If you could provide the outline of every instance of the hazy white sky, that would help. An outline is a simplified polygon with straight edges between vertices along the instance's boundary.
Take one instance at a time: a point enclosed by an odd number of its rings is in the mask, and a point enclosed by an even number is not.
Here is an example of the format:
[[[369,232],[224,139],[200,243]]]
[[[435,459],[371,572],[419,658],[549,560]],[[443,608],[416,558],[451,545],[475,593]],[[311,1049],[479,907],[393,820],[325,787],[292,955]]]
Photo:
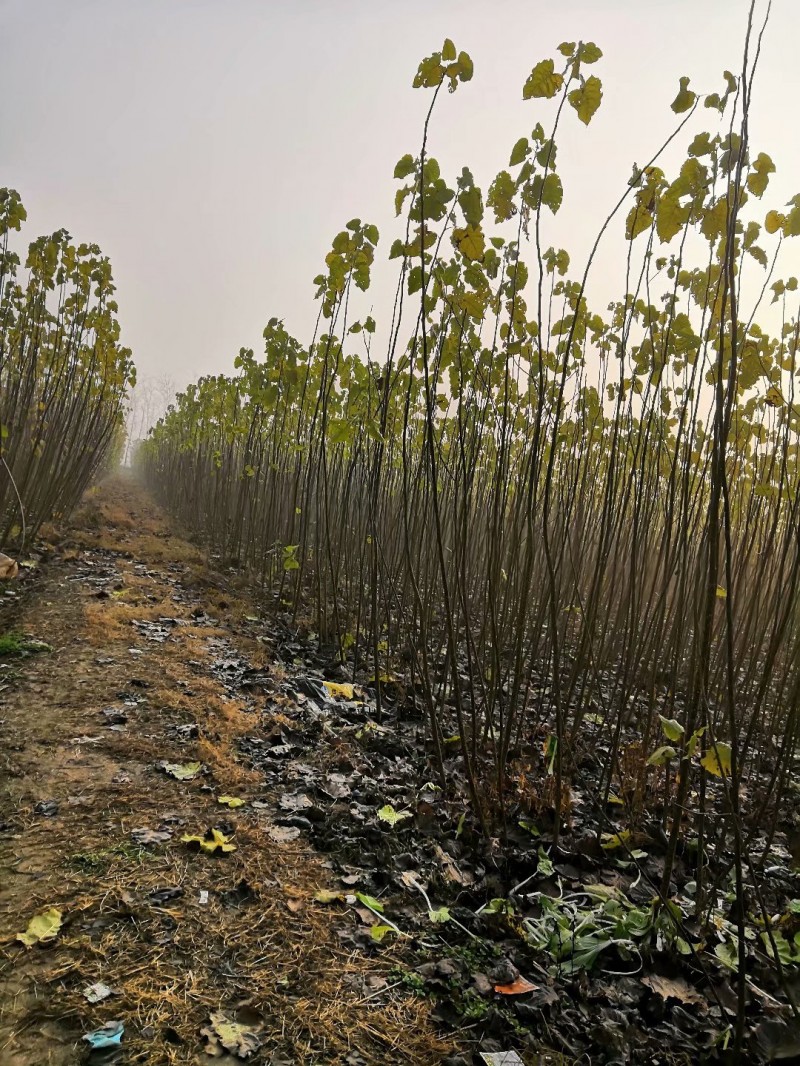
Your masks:
[[[522,102],[520,89],[532,66],[564,40],[594,40],[605,52],[595,71],[604,80],[604,104],[587,130],[573,116],[561,138],[559,165],[565,187],[565,203],[547,238],[580,259],[630,174],[673,127],[669,107],[683,73],[700,92],[721,89],[723,68],[739,71],[748,3],[741,0],[314,0],[0,0],[0,162],[0,184],[17,188],[28,210],[25,241],[64,225],[77,239],[97,241],[114,264],[123,333],[143,377],[169,374],[180,387],[203,373],[228,371],[241,345],[261,350],[262,326],[275,314],[304,342],[310,337],[316,312],[311,281],[321,268],[332,237],[353,215],[377,223],[382,234],[370,302],[375,318],[387,320],[396,265],[385,260],[395,235],[393,165],[404,152],[417,153],[427,93],[410,87],[418,61],[449,36],[475,60],[474,80],[442,100],[431,133],[431,149],[451,179],[467,164],[484,187],[508,161],[510,147],[546,113],[541,101]],[[799,0],[775,0],[753,105],[752,147],[770,152],[778,168],[764,206],[779,206],[800,189],[800,146],[795,105],[800,84],[796,54],[800,16]],[[601,305],[622,291],[622,267],[609,252],[600,261],[596,286]],[[781,272],[800,273],[800,241]]]

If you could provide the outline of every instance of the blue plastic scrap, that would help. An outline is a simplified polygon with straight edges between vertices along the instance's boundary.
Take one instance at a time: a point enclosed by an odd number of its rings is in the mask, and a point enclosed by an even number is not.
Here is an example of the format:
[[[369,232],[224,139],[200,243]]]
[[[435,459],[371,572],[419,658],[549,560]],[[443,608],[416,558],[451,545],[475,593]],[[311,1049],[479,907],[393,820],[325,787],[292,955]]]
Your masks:
[[[119,1045],[124,1031],[124,1024],[120,1021],[113,1021],[92,1032],[84,1035],[82,1039],[88,1043],[92,1049],[99,1049],[111,1047]]]

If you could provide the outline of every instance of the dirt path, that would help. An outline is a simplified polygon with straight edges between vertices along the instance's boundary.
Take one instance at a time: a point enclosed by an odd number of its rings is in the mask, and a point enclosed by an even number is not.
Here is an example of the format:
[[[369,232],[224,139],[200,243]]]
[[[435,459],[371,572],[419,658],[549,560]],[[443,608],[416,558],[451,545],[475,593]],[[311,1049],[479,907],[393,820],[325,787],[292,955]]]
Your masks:
[[[198,550],[172,532],[163,515],[135,482],[117,478],[95,490],[31,584],[13,628],[52,645],[52,651],[13,661],[15,676],[0,689],[0,1065],[5,1066],[64,1066],[86,1060],[82,1035],[114,1020],[125,1024],[120,1049],[89,1060],[157,1064],[207,1062],[216,1038],[202,1035],[215,1011],[252,1028],[238,1035],[261,1045],[249,1061],[267,1064],[321,1063],[435,1063],[453,1050],[433,1032],[425,1000],[382,995],[393,979],[391,959],[352,952],[330,927],[329,912],[313,898],[330,873],[302,838],[283,842],[273,823],[276,799],[238,758],[237,740],[258,730],[261,697],[234,699],[219,676],[219,655],[239,649],[262,668],[262,680],[280,672],[259,636],[246,595],[206,568]],[[15,940],[33,916],[53,906],[63,914],[63,924],[55,939],[27,948]],[[180,840],[184,834],[203,835],[215,826],[237,848],[225,854],[196,852]],[[157,766],[161,762],[202,765],[194,779],[178,780]],[[100,981],[115,993],[94,1005],[83,990]],[[248,801],[234,810],[217,802],[225,794]],[[135,829],[163,834],[142,842]],[[216,1047],[225,1062],[240,1061]]]

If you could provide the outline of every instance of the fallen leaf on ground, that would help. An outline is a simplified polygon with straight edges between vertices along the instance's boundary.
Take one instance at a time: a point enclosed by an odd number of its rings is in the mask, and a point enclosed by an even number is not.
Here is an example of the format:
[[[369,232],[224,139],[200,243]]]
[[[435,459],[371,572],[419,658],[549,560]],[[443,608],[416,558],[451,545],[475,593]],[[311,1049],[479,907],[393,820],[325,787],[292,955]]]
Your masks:
[[[340,697],[347,700],[352,700],[354,696],[354,685],[346,683],[342,684],[329,681],[322,682],[329,693],[333,698]]]
[[[277,826],[271,826],[268,830],[269,835],[276,843],[287,843],[296,840],[300,835],[300,831],[297,827]]]
[[[291,913],[296,914],[300,913],[304,908],[304,901],[300,899],[288,899],[286,903],[287,908]]]
[[[218,851],[225,853],[231,852],[236,850],[236,845],[229,842],[230,838],[217,829],[211,829],[206,834],[204,838],[198,835],[186,834],[181,837],[182,842],[189,844],[196,844],[199,850],[209,853],[215,853]]]
[[[374,911],[381,913],[384,911],[384,905],[378,900],[376,898],[365,893],[355,893],[356,898],[366,907]]]
[[[59,909],[52,907],[31,919],[25,932],[17,934],[16,939],[29,947],[39,942],[46,942],[55,938],[62,926],[62,913]]]
[[[411,812],[407,811],[396,811],[392,805],[388,804],[378,810],[377,815],[380,820],[386,822],[392,827],[403,820],[412,817]]]
[[[327,904],[335,901],[339,901],[343,899],[343,893],[334,890],[320,889],[315,894],[314,899],[320,903]]]
[[[312,807],[313,803],[308,795],[302,793],[298,794],[282,794],[279,800],[279,804],[282,809],[292,811],[300,811]]]
[[[707,1000],[681,976],[670,978],[655,974],[651,974],[641,978],[643,984],[659,995],[665,1000],[670,999],[675,999],[681,1002],[707,1006]]]
[[[191,762],[183,764],[164,762],[160,764],[166,773],[178,780],[192,780],[200,771],[203,765],[199,762]]]
[[[246,801],[240,798],[226,795],[217,797],[217,802],[232,809],[240,807],[244,805]]]
[[[537,990],[537,986],[520,976],[512,982],[508,984],[497,984],[493,987],[495,992],[505,996],[517,996],[526,994]]]
[[[16,578],[19,570],[17,562],[7,555],[0,553],[0,580],[10,580]]]
[[[140,827],[131,831],[131,837],[134,842],[145,846],[168,842],[172,837],[172,833],[165,830],[154,830],[144,827]]]
[[[380,943],[387,933],[395,933],[396,931],[393,927],[385,924],[377,923],[370,927],[370,935],[374,941]]]
[[[208,1040],[210,1054],[217,1054],[220,1048],[243,1060],[247,1060],[258,1051],[261,1045],[260,1027],[241,1023],[233,1020],[222,1012],[215,1012],[210,1015],[210,1025],[202,1029],[201,1034]]]

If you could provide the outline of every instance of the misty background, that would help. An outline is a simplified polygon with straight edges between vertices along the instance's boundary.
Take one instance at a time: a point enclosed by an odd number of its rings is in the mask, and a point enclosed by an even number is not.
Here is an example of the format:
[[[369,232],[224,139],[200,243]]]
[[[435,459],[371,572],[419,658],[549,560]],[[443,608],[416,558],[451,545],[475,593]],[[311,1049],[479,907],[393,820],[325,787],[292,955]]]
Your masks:
[[[603,81],[604,103],[587,129],[570,112],[560,134],[558,166],[564,185],[564,205],[544,234],[545,242],[567,248],[577,271],[609,209],[623,191],[634,163],[644,164],[677,123],[669,107],[685,74],[697,92],[722,91],[724,68],[739,73],[749,3],[740,0],[479,0],[405,0],[293,0],[68,0],[0,0],[0,32],[6,44],[0,75],[0,184],[18,189],[29,214],[20,244],[63,226],[79,241],[95,241],[112,260],[124,343],[131,347],[148,405],[131,431],[139,436],[167,404],[173,392],[204,374],[229,372],[240,347],[262,348],[261,333],[269,317],[278,316],[304,344],[310,340],[317,312],[312,283],[337,232],[354,216],[378,225],[381,235],[371,289],[358,309],[387,324],[398,267],[386,258],[401,225],[394,218],[394,164],[406,152],[418,154],[429,93],[410,88],[419,60],[450,38],[474,60],[474,79],[438,104],[428,145],[451,185],[465,164],[484,188],[507,163],[514,142],[550,113],[544,101],[522,102],[521,88],[533,65],[566,40],[595,40],[605,55],[593,70]],[[751,109],[751,150],[770,152],[777,166],[763,208],[780,207],[800,189],[800,153],[794,109],[800,82],[795,54],[800,15],[796,0],[774,0]],[[624,259],[618,255],[624,214],[601,250],[588,295],[601,308],[624,291]],[[716,114],[701,111],[672,157],[679,160],[697,129],[715,129]],[[779,275],[800,274],[800,250],[788,241]]]

